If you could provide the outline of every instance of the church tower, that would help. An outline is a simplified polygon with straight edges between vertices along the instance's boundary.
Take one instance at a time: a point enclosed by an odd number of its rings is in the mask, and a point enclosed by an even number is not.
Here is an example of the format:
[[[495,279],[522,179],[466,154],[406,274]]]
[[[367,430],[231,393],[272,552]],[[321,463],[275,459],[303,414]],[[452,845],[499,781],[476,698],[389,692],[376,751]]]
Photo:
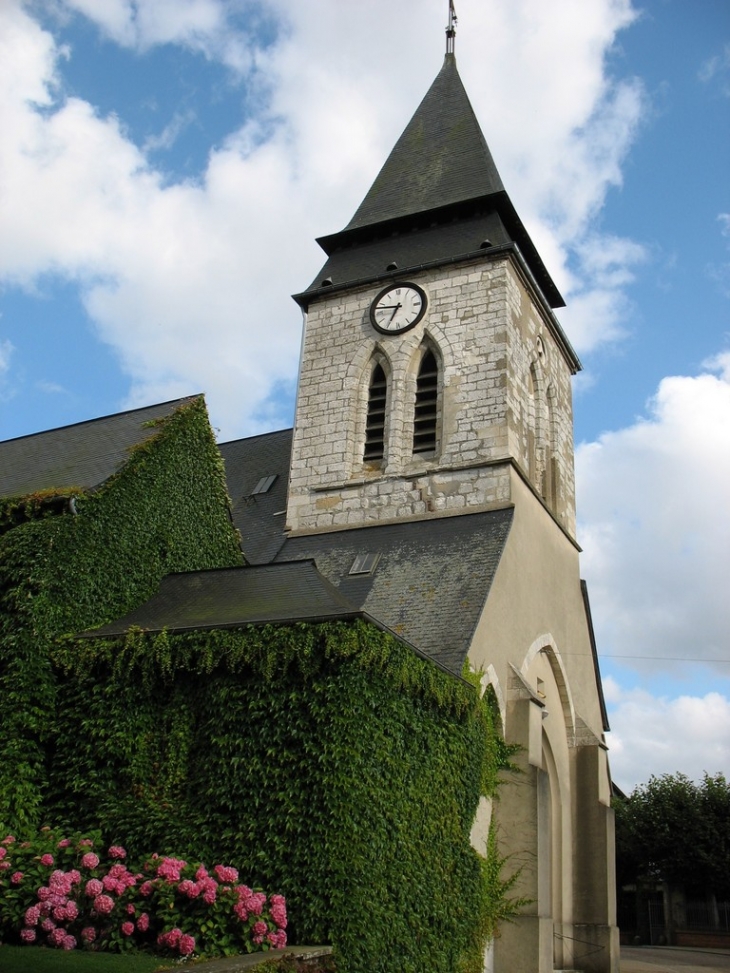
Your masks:
[[[483,967],[496,973],[617,972],[618,962],[610,782],[604,733],[608,728],[586,588],[581,580],[576,529],[571,378],[581,366],[553,311],[564,303],[507,194],[458,74],[452,48],[442,68],[347,227],[319,240],[328,260],[309,288],[297,295],[305,320],[286,512],[286,540],[279,557],[311,557],[339,592],[360,599],[381,623],[459,675],[465,662],[495,691],[505,740],[517,746],[519,773],[502,787],[494,811],[501,856],[521,866],[513,894],[528,903],[491,946]],[[472,833],[473,848],[483,853],[493,814],[488,801],[479,808]],[[482,584],[478,599],[469,585]]]
[[[317,531],[486,510],[513,501],[515,477],[526,484],[548,513],[571,537],[575,530],[571,376],[581,367],[552,310],[564,303],[507,195],[458,73],[454,54],[448,52],[441,70],[346,229],[319,240],[329,259],[308,289],[295,297],[306,313],[286,524],[291,532]]]

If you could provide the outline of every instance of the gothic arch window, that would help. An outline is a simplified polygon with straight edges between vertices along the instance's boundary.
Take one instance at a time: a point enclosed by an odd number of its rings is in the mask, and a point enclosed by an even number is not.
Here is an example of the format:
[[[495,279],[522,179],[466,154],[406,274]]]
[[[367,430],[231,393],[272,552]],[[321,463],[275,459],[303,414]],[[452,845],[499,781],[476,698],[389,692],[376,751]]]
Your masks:
[[[375,359],[371,366],[368,390],[363,461],[367,463],[374,463],[383,460],[385,452],[385,436],[388,400],[388,385],[387,376],[382,362]]]
[[[413,454],[432,453],[436,452],[438,445],[439,403],[439,365],[434,349],[426,345],[421,358],[417,375],[414,416]]]

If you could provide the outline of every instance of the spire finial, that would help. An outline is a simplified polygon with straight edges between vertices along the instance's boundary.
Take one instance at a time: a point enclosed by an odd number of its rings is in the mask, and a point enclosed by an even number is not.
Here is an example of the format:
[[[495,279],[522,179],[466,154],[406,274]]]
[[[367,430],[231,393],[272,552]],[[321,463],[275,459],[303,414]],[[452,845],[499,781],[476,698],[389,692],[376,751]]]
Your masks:
[[[449,0],[448,26],[446,30],[446,55],[454,54],[456,28],[457,22],[457,17],[454,5],[454,0]]]

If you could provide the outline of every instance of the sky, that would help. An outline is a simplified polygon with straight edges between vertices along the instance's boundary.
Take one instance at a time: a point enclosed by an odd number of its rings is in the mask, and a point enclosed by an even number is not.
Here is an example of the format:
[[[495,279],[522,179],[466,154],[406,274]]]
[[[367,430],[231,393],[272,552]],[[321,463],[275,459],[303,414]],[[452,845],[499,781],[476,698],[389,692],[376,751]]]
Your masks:
[[[442,64],[448,0],[258,0],[0,0],[0,440],[203,391],[220,441],[292,425],[302,318],[290,295],[306,288],[326,259],[314,239],[345,227]],[[574,386],[579,529],[612,730],[608,738],[613,777],[624,791],[663,773],[730,773],[730,3],[719,0],[456,0],[458,68],[510,196],[568,304],[557,315],[584,364]]]

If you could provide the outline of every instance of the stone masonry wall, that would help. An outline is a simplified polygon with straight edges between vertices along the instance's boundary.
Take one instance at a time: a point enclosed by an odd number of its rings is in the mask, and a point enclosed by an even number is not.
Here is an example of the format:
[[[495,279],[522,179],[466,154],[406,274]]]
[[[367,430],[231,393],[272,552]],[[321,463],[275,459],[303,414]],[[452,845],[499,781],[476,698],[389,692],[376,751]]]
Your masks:
[[[383,282],[324,297],[311,305],[306,323],[294,435],[287,518],[289,530],[317,530],[482,509],[510,502],[509,458],[513,458],[534,481],[536,491],[543,495],[551,460],[559,495],[545,499],[568,528],[572,531],[572,421],[569,370],[540,313],[533,304],[509,256],[499,260],[448,266],[409,276],[428,293],[428,312],[417,326],[403,335],[379,335],[371,326],[368,309]],[[418,367],[426,346],[433,350],[440,366],[438,445],[436,452],[412,455],[413,415]],[[383,462],[363,463],[368,388],[374,357],[382,366],[388,379],[388,411]]]

